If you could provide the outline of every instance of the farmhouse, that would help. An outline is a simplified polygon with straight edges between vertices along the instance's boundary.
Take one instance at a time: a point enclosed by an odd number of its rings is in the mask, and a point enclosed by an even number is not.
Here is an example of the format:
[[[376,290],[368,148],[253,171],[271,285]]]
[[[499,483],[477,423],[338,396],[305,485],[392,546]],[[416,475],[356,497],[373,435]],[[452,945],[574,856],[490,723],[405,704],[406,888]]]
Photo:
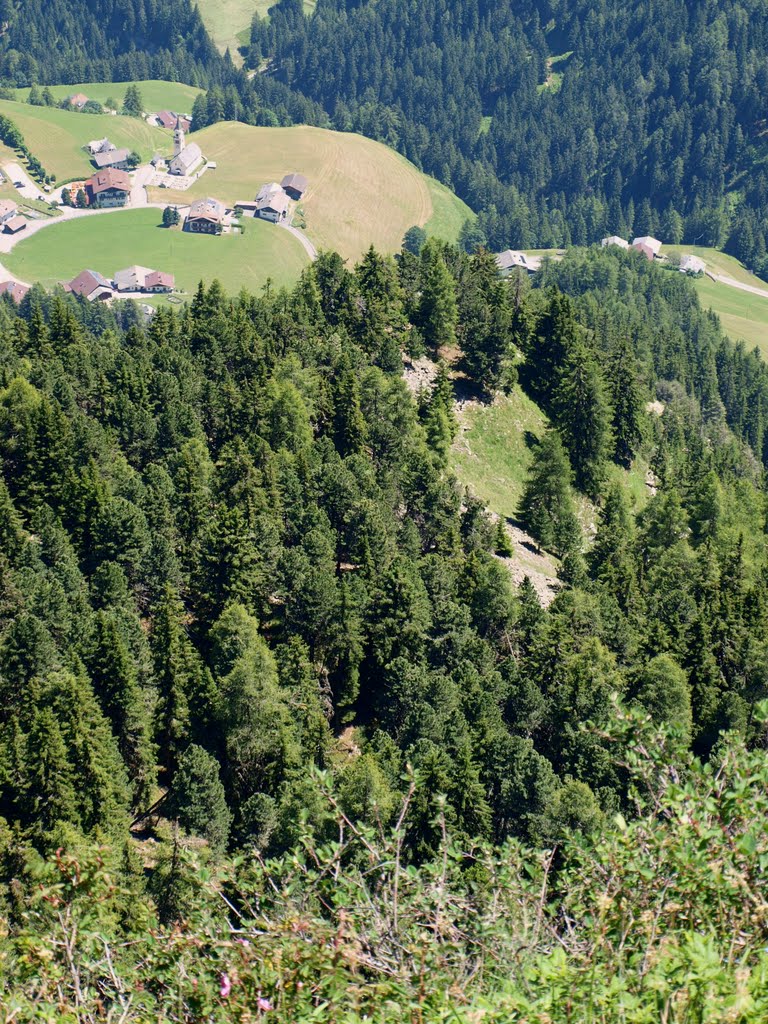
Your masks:
[[[94,174],[85,184],[85,189],[89,205],[96,207],[116,207],[125,206],[128,200],[131,188],[129,176],[125,171],[108,168]]]
[[[643,241],[636,239],[632,245],[633,249],[641,253],[650,261],[654,261],[655,254],[652,248]]]
[[[220,234],[224,226],[225,209],[224,205],[216,199],[206,197],[191,204],[184,225],[185,230],[199,233]]]
[[[114,274],[113,283],[118,291],[136,291],[143,290],[146,276],[152,272],[150,268],[135,265],[123,270],[118,271]]]
[[[616,246],[625,249],[629,249],[629,244],[627,240],[618,236],[609,236],[602,239],[601,244],[603,248],[610,246]]]
[[[113,293],[109,283],[101,274],[92,270],[84,270],[75,278],[63,286],[65,290],[91,301],[108,299],[112,297]]]
[[[99,169],[110,167],[125,170],[128,168],[128,162],[130,155],[130,150],[126,148],[114,149],[104,152],[99,152],[93,155],[93,161]]]
[[[100,140],[93,140],[88,143],[87,148],[92,155],[114,152],[117,147],[106,137]]]
[[[277,223],[285,219],[287,214],[289,202],[287,195],[279,187],[276,192],[272,192],[257,200],[256,216]]]
[[[27,222],[26,218],[20,215],[17,215],[4,222],[3,227],[5,231],[11,234],[15,234],[27,227]]]
[[[680,262],[680,271],[689,274],[704,273],[706,268],[706,264],[704,260],[697,256],[692,254],[683,255]]]
[[[158,126],[168,129],[174,129],[177,127],[178,119],[177,115],[167,110],[163,110],[158,112],[155,116]]]
[[[11,280],[0,283],[0,295],[9,295],[17,304],[21,302],[24,297],[30,289],[30,286]]]
[[[82,109],[88,101],[88,97],[82,93],[76,93],[68,97],[68,102],[71,106]]]
[[[662,244],[660,241],[650,236],[638,236],[633,239],[632,244],[632,248],[638,248],[642,245],[648,248],[652,253],[652,258],[656,258],[659,254]]]
[[[513,269],[518,268],[524,270],[528,273],[533,273],[540,269],[541,261],[540,257],[532,257],[523,252],[511,250],[507,250],[495,256],[496,263],[502,276],[508,275]]]
[[[281,186],[290,198],[298,202],[307,190],[308,186],[308,180],[304,175],[297,172],[293,172],[288,174],[282,179]]]
[[[146,277],[143,290],[153,293],[173,292],[175,285],[175,279],[174,275],[160,271],[152,271]]]
[[[9,200],[0,200],[0,225],[4,224],[11,219],[17,214],[17,205],[13,200]]]

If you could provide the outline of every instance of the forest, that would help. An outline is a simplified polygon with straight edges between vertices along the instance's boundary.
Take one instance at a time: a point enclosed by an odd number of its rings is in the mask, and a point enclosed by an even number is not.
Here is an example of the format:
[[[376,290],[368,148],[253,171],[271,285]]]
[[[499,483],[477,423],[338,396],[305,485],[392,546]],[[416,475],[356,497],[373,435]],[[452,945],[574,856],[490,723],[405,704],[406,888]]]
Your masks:
[[[558,991],[613,1012],[617,991],[640,1022],[646,983],[687,1022],[697,1005],[763,1007],[767,913],[759,878],[766,852],[764,761],[768,688],[765,462],[768,370],[759,357],[728,341],[686,280],[629,253],[584,248],[545,266],[536,283],[499,278],[493,256],[428,241],[419,252],[384,258],[371,249],[355,268],[325,252],[292,290],[230,296],[215,281],[178,312],[162,307],[147,325],[132,302],[107,308],[34,287],[18,309],[8,297],[0,304],[0,872],[3,888],[0,979],[17,1020],[319,1020],[400,1019],[469,1021],[486,1004],[489,1019],[575,1020]],[[499,389],[521,387],[546,410],[551,427],[537,444],[519,516],[534,538],[559,557],[560,593],[545,609],[528,581],[515,588],[504,560],[505,531],[452,476],[448,453],[457,428],[453,390],[459,379],[483,402]],[[638,510],[620,477],[641,453],[653,467],[655,494]],[[403,355],[437,360],[435,383],[412,397],[402,378]],[[601,905],[593,884],[607,870],[616,898]],[[728,867],[719,882],[708,871],[718,849]],[[678,980],[700,976],[703,995]]]
[[[667,242],[723,246],[758,273],[766,275],[766,179],[763,102],[768,80],[766,9],[750,0],[676,0],[665,4],[662,18],[655,0],[626,4],[611,0],[528,0],[502,5],[473,0],[438,0],[434,2],[320,0],[307,16],[300,0],[279,0],[267,18],[254,18],[249,61],[255,69],[268,61],[271,75],[323,105],[338,129],[358,131],[392,145],[423,169],[450,185],[481,217],[465,237],[469,251],[480,241],[495,250],[592,244],[605,235],[657,235]]]

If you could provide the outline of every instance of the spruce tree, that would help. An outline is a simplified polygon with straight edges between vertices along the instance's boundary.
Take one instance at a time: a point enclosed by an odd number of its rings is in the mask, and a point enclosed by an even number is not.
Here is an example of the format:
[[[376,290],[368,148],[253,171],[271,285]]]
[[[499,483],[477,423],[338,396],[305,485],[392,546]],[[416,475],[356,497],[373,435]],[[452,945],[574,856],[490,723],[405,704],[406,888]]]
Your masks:
[[[594,499],[598,496],[606,472],[606,462],[611,446],[611,412],[602,375],[593,357],[582,343],[577,343],[568,355],[562,369],[560,381],[554,399],[556,421],[573,470],[575,485]]]
[[[420,257],[421,295],[418,308],[418,325],[427,346],[436,352],[442,347],[456,344],[457,307],[454,280],[446,265],[439,242],[429,239],[423,248]]]
[[[181,756],[168,802],[167,813],[178,820],[180,825],[189,833],[206,839],[214,853],[221,853],[226,846],[232,817],[227,806],[224,788],[220,778],[220,767],[216,759],[200,746],[191,744]]]
[[[567,456],[557,431],[549,429],[535,449],[527,483],[520,504],[520,515],[526,527],[542,547],[560,556],[578,547],[580,542],[581,533],[574,507],[570,484],[571,472]]]

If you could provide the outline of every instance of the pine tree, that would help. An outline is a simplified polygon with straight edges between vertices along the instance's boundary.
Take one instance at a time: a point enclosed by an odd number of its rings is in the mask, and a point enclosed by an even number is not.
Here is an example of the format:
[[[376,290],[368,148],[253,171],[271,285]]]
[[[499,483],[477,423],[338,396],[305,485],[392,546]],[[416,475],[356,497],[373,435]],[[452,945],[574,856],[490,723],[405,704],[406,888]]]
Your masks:
[[[420,258],[421,295],[418,311],[418,325],[427,346],[436,352],[442,347],[453,345],[456,341],[457,307],[454,280],[446,265],[439,243],[430,239],[423,247]]]
[[[142,117],[144,109],[143,104],[143,100],[140,91],[134,82],[127,87],[124,98],[122,112],[128,116],[137,117]]]
[[[614,458],[620,465],[629,468],[643,438],[643,422],[644,418],[642,396],[639,384],[635,357],[627,339],[623,338],[617,345],[611,355],[608,365],[607,375],[610,400],[613,412],[612,424],[614,451]]]
[[[549,429],[535,449],[527,483],[520,504],[520,515],[527,528],[542,547],[561,556],[579,546],[581,533],[574,507],[570,484],[571,471],[563,445],[556,431]]]
[[[185,750],[180,759],[170,795],[167,813],[178,820],[180,825],[191,834],[205,838],[215,853],[221,853],[226,846],[232,817],[227,805],[224,788],[220,778],[220,765],[203,747],[192,744]]]
[[[593,498],[597,498],[605,475],[606,461],[611,445],[611,409],[608,401],[602,376],[595,361],[583,344],[578,343],[569,354],[562,369],[561,379],[554,398],[557,424],[570,459],[576,486]]]

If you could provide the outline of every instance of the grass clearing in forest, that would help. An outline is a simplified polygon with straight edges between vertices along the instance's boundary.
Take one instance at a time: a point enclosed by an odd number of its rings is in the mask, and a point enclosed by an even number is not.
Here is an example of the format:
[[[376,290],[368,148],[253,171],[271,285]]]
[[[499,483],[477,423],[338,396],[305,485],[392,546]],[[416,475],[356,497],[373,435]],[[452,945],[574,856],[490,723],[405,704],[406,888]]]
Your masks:
[[[239,200],[252,200],[261,184],[274,180],[279,182],[288,171],[300,171],[309,178],[309,189],[301,205],[306,217],[306,233],[319,249],[334,250],[350,260],[358,260],[372,243],[381,252],[398,252],[406,229],[417,224],[450,241],[456,241],[462,222],[472,213],[458,198],[388,147],[357,134],[336,132],[308,126],[281,128],[252,127],[238,122],[222,122],[192,134],[207,158],[218,163],[186,192],[161,189],[150,189],[150,199],[155,202],[184,203],[209,195],[231,204]]]
[[[187,84],[157,80],[145,80],[134,83],[125,82],[83,83],[72,85],[55,85],[49,87],[55,98],[60,101],[75,93],[82,93],[90,99],[105,105],[108,99],[115,99],[122,105],[126,90],[131,83],[138,87],[146,113],[155,112],[162,109],[168,109],[183,113],[190,113],[196,96],[204,90]],[[29,89],[19,89],[16,97],[21,101],[26,101]],[[91,118],[95,115],[77,115]]]
[[[308,261],[304,249],[290,233],[264,221],[247,221],[244,234],[216,236],[198,235],[160,227],[161,210],[147,208],[112,213],[72,220],[46,229],[19,243],[2,262],[19,279],[51,286],[70,279],[85,268],[94,269],[110,279],[116,270],[136,264],[174,273],[177,288],[191,294],[201,279],[209,283],[217,277],[228,293],[234,295],[243,287],[256,293],[270,278],[276,287],[293,284]]]

